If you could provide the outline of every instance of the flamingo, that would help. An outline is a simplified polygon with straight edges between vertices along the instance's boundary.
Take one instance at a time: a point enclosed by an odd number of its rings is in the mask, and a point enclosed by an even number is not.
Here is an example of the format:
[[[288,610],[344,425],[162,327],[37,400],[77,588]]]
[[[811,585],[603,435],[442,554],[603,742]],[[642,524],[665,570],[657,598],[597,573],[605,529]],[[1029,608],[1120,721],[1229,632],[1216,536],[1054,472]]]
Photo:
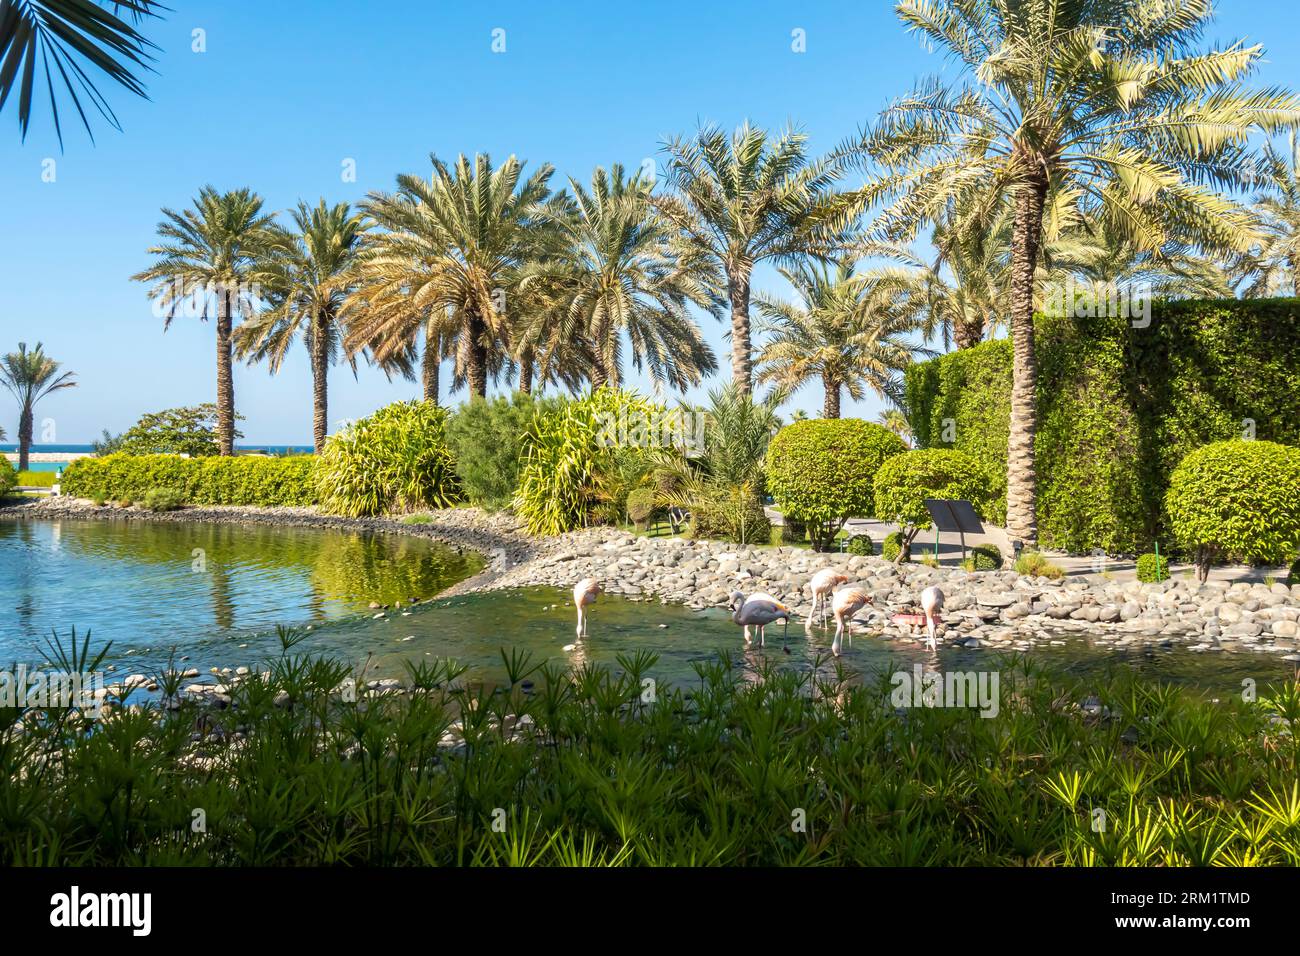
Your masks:
[[[813,605],[806,626],[811,627],[820,601],[823,627],[826,623],[827,611],[827,602],[835,588],[848,582],[848,576],[841,573],[832,568],[826,568],[819,571],[811,578],[810,585],[813,595]]]
[[[836,626],[835,635],[832,646],[832,653],[836,656],[840,655],[842,636],[847,633],[851,642],[852,618],[865,606],[872,603],[871,597],[861,588],[850,587],[836,590],[832,597],[832,611]]]
[[[750,627],[756,627],[759,635],[760,646],[764,646],[764,630],[767,625],[779,619],[784,620],[786,627],[783,637],[783,650],[789,654],[787,642],[790,608],[766,593],[757,593],[747,596],[738,591],[733,591],[730,597],[729,608],[734,612],[732,618],[735,623],[741,625],[747,644],[751,642],[749,631]]]
[[[938,586],[931,586],[924,589],[921,595],[921,605],[926,621],[929,649],[933,651],[937,650],[937,618],[944,606],[944,593]]]
[[[579,639],[586,636],[587,631],[586,606],[594,602],[601,592],[601,585],[595,578],[584,578],[575,585],[573,591],[574,603],[577,609],[577,622],[576,633]]]

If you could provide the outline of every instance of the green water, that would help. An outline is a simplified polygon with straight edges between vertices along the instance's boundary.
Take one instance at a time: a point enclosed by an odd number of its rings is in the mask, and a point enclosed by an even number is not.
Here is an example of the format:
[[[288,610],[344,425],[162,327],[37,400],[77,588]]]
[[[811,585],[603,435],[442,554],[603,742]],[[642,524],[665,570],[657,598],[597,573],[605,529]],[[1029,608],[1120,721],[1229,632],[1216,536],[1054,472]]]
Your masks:
[[[705,611],[605,595],[592,607],[588,636],[578,643],[569,593],[540,588],[443,598],[376,619],[367,603],[430,597],[481,568],[481,561],[419,539],[282,528],[198,524],[88,521],[0,522],[0,662],[36,659],[35,646],[53,628],[93,629],[95,642],[114,641],[110,659],[122,674],[165,666],[171,647],[194,668],[253,666],[279,652],[275,624],[310,627],[309,636],[295,650],[336,655],[354,662],[369,661],[371,677],[402,676],[404,661],[451,657],[469,666],[471,675],[491,680],[504,675],[501,647],[530,651],[533,662],[617,664],[617,656],[647,649],[659,655],[652,677],[672,683],[694,681],[696,663],[727,654],[752,671],[766,658],[797,669],[810,667],[819,654],[829,660],[830,634],[818,627],[807,634],[799,622],[789,630],[789,654],[782,653],[780,626],[770,627],[766,649],[748,648],[724,608]],[[1193,654],[1180,647],[1118,650],[1068,636],[1063,646],[1036,648],[1033,658],[1085,677],[1123,668],[1221,694],[1238,693],[1245,677],[1262,684],[1294,674],[1294,667],[1271,656],[1256,654]],[[919,644],[887,640],[863,627],[842,660],[851,671],[875,672],[935,661]],[[943,648],[937,661],[943,669],[989,669],[995,651]],[[196,548],[206,563],[196,570]]]

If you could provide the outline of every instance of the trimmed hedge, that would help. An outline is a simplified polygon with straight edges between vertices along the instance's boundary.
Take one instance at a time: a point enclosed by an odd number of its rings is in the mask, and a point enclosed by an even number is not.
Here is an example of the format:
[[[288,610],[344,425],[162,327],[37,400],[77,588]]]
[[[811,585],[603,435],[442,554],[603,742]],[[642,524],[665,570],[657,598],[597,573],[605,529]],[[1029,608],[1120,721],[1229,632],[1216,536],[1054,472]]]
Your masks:
[[[861,556],[870,556],[874,554],[874,544],[870,536],[864,533],[856,533],[849,538],[845,544],[844,551],[849,554]]]
[[[970,571],[996,571],[1002,568],[1004,561],[1000,548],[991,543],[985,543],[973,547],[970,551],[969,556],[961,563],[964,569]]]
[[[316,503],[313,456],[274,457],[252,456],[185,458],[172,455],[137,456],[118,453],[101,458],[82,458],[71,462],[63,474],[61,489],[64,494],[84,498],[103,497],[106,501],[141,500],[152,490],[158,488],[174,489],[186,502],[196,505],[308,506]]]
[[[1154,303],[1149,328],[1134,328],[1123,318],[1036,317],[1039,425],[1036,438],[1040,545],[1081,553],[1100,547],[1110,552],[1140,553],[1171,536],[1163,501],[1171,473],[1188,453],[1206,443],[1242,437],[1252,424],[1255,438],[1300,445],[1300,416],[1295,414],[1295,395],[1300,394],[1300,299],[1212,300]],[[991,520],[1003,521],[1012,358],[1009,341],[997,340],[912,366],[906,373],[906,401],[910,423],[920,448],[953,447],[977,459],[996,485]]]

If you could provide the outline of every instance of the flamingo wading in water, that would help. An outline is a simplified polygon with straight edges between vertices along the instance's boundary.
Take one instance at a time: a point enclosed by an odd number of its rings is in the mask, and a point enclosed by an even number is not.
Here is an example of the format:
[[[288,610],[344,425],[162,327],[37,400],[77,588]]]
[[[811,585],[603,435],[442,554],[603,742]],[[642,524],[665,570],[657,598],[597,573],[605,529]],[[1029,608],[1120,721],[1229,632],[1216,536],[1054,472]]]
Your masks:
[[[850,587],[835,591],[832,597],[832,613],[837,626],[832,646],[832,653],[839,657],[842,644],[842,636],[847,634],[851,642],[853,617],[864,607],[872,603],[871,597],[862,588]]]
[[[923,590],[921,597],[921,605],[926,621],[929,649],[933,651],[937,650],[937,618],[944,606],[944,593],[938,586],[930,586]]]
[[[764,646],[765,626],[777,620],[783,620],[785,624],[785,632],[783,636],[783,650],[788,654],[788,625],[791,609],[768,594],[758,593],[747,596],[738,591],[733,591],[730,598],[729,607],[733,612],[732,620],[741,626],[747,644],[751,642],[749,631],[750,627],[755,627],[758,633],[760,646]]]
[[[811,578],[810,585],[813,595],[813,604],[806,625],[811,628],[820,603],[823,625],[825,627],[828,613],[828,603],[835,588],[848,582],[849,577],[832,568],[826,568],[819,571]]]
[[[579,639],[587,635],[587,622],[586,607],[595,601],[601,592],[601,585],[595,578],[584,578],[575,585],[573,591],[574,603],[577,609],[577,622],[576,633]]]

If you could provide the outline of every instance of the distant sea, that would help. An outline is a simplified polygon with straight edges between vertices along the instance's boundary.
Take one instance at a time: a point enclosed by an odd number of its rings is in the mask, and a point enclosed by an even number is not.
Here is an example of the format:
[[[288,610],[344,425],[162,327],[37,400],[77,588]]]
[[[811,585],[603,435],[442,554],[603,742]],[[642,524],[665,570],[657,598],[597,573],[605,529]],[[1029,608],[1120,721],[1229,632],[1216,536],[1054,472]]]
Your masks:
[[[236,446],[237,451],[262,452],[273,454],[310,454],[314,449],[309,445],[247,445],[241,444]],[[54,454],[89,453],[93,451],[91,444],[33,444],[30,450],[34,453]],[[67,461],[43,461],[28,463],[31,471],[54,471],[67,466]],[[17,443],[0,443],[0,452],[18,453]]]

